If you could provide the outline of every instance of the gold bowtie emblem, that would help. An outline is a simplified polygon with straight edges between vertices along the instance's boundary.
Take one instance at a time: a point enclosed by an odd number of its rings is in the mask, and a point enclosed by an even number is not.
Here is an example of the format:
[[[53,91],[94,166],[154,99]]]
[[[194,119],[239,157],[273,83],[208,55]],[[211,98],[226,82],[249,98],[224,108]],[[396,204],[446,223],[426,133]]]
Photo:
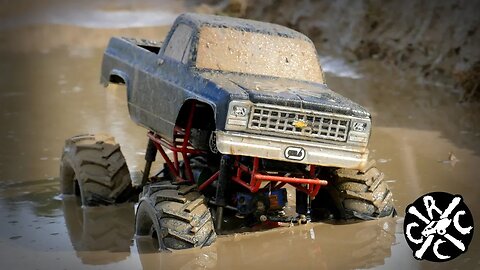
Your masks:
[[[307,127],[308,127],[308,123],[302,120],[296,120],[291,124],[295,127],[298,128],[303,129]]]

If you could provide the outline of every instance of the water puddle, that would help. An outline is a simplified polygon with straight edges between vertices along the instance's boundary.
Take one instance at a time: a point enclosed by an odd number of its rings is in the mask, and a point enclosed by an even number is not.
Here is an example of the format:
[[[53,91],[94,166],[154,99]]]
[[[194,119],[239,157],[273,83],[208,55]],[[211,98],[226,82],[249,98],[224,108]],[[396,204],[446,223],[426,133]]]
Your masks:
[[[480,225],[480,185],[477,168],[480,163],[480,105],[460,104],[452,93],[437,85],[427,85],[376,63],[351,64],[336,58],[322,57],[329,87],[365,106],[372,112],[373,126],[370,148],[372,158],[376,158],[378,167],[385,172],[387,182],[393,192],[399,218],[364,222],[332,224],[325,222],[251,233],[222,236],[210,247],[170,253],[157,253],[149,239],[135,237],[133,233],[134,219],[134,205],[93,208],[81,208],[75,198],[59,196],[59,163],[65,138],[76,134],[105,132],[115,135],[137,182],[142,176],[137,172],[143,167],[146,142],[146,130],[135,125],[128,115],[125,87],[103,87],[98,84],[102,51],[111,35],[121,35],[162,39],[168,28],[139,28],[135,30],[102,30],[94,27],[115,27],[104,21],[119,22],[130,16],[134,19],[121,27],[163,24],[170,20],[170,15],[152,15],[144,6],[126,15],[123,4],[115,7],[97,5],[80,15],[48,15],[40,21],[58,20],[59,25],[36,25],[35,35],[28,29],[16,30],[13,36],[28,37],[13,46],[22,49],[13,53],[0,45],[0,90],[0,150],[0,259],[4,269],[83,269],[87,267],[95,269],[266,269],[346,269],[355,268],[418,269],[438,266],[414,259],[404,239],[402,217],[406,206],[425,192],[444,191],[462,195],[476,220]],[[446,268],[472,269],[480,267],[480,237],[474,237],[467,253],[455,260],[442,266]],[[95,28],[82,29],[78,25]]]
[[[118,1],[109,5],[102,3],[97,3],[93,2],[88,5],[71,2],[66,2],[54,3],[54,1],[50,1],[41,7],[26,7],[16,16],[6,16],[0,20],[0,30],[23,26],[47,24],[76,26],[89,28],[106,29],[129,28],[159,26],[172,24],[176,17],[180,14],[180,10],[185,8],[182,1],[167,1],[163,0],[156,3],[148,1],[137,1],[134,6],[128,1]]]

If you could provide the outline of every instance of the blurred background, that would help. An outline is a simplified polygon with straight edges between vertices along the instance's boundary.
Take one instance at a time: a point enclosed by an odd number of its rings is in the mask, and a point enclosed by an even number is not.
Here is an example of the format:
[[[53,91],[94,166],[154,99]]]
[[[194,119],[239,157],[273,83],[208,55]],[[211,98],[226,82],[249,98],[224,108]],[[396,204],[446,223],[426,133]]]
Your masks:
[[[220,1],[168,0],[124,0],[44,1],[0,0],[0,260],[6,269],[82,269],[86,268],[113,269],[176,269],[183,268],[224,269],[273,267],[319,269],[380,268],[422,269],[440,266],[414,259],[403,235],[404,208],[422,194],[437,191],[461,194],[475,217],[475,222],[480,225],[480,182],[477,168],[480,162],[480,1],[280,1],[224,0]],[[176,17],[183,12],[196,12],[233,16],[282,24],[306,34],[315,43],[330,88],[368,108],[373,115],[373,132],[369,148],[380,169],[384,171],[394,195],[399,218],[367,222],[330,225],[322,223],[258,233],[221,237],[213,247],[172,254],[158,254],[133,236],[134,205],[96,209],[82,209],[74,202],[59,196],[58,170],[64,139],[77,134],[106,132],[114,135],[121,146],[132,174],[137,175],[142,168],[147,132],[129,119],[124,88],[117,86],[102,87],[99,82],[102,53],[112,35],[162,40]],[[446,269],[461,268],[480,268],[480,239],[475,235],[467,253],[450,262],[440,265]]]

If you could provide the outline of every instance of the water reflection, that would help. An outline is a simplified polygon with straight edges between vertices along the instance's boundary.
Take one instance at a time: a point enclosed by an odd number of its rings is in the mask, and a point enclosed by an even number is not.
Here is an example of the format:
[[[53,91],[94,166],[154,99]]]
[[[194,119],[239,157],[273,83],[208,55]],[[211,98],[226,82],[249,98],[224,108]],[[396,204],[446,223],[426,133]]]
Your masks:
[[[78,198],[66,195],[60,202],[58,194],[58,182],[53,180],[38,180],[6,185],[1,188],[8,188],[8,193],[2,192],[2,196],[9,201],[8,205],[24,208],[31,208],[34,214],[32,218],[53,214],[57,219],[61,219],[62,211],[68,238],[77,256],[85,265],[106,265],[126,260],[133,254],[139,257],[143,269],[190,269],[194,268],[213,269],[234,269],[239,267],[257,269],[267,265],[271,268],[293,269],[298,267],[319,269],[338,268],[369,268],[385,264],[385,259],[391,257],[391,247],[395,243],[396,219],[390,218],[366,222],[347,222],[315,223],[287,228],[278,228],[265,231],[226,235],[221,237],[210,247],[164,253],[159,253],[150,238],[134,237],[134,225],[135,213],[133,204],[85,208],[81,207]],[[56,223],[45,222],[44,227],[58,227]],[[14,202],[31,202],[27,204],[18,204]],[[16,209],[17,213],[22,209]]]
[[[391,248],[395,241],[396,219],[390,218],[367,222],[359,222],[315,223],[287,228],[277,228],[266,231],[227,235],[221,237],[210,247],[178,251],[160,254],[149,237],[134,237],[134,205],[128,204],[113,206],[84,208],[80,207],[78,199],[74,197],[64,197],[62,204],[68,235],[76,254],[83,264],[92,265],[104,265],[126,260],[131,254],[130,250],[133,242],[132,252],[138,254],[143,269],[237,269],[241,264],[242,268],[260,269],[267,265],[271,268],[294,269],[299,267],[311,269],[348,268],[369,268],[384,264],[386,258],[391,257]]]
[[[188,250],[171,253],[155,253],[150,240],[143,238],[137,238],[136,241],[143,269],[249,269],[263,269],[267,266],[271,269],[295,269],[299,268],[308,269],[335,269],[368,268],[384,264],[386,258],[391,256],[391,247],[395,241],[396,221],[390,218],[370,222],[334,224],[324,224],[320,223],[288,228],[281,228],[268,231],[243,234],[238,234],[220,237],[212,246],[206,248]]]
[[[68,230],[68,235],[78,258],[85,264],[92,265],[98,265],[107,264],[124,260],[130,255],[130,248],[134,233],[134,208],[133,204],[126,204],[115,206],[91,207],[81,207],[78,199],[74,197],[65,197],[62,202],[65,224]],[[97,251],[107,251],[108,255],[99,256]]]

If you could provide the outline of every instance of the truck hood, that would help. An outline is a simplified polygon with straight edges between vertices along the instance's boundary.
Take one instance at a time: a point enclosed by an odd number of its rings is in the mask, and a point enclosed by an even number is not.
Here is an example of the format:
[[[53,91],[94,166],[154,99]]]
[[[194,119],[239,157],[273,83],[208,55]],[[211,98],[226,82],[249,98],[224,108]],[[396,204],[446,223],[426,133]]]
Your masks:
[[[366,109],[354,102],[330,90],[326,85],[310,82],[298,81],[289,79],[231,73],[209,72],[205,72],[200,75],[205,79],[217,85],[217,87],[234,95],[238,95],[240,90],[252,103],[261,103],[319,111],[335,113],[362,118],[370,117],[369,113]]]

